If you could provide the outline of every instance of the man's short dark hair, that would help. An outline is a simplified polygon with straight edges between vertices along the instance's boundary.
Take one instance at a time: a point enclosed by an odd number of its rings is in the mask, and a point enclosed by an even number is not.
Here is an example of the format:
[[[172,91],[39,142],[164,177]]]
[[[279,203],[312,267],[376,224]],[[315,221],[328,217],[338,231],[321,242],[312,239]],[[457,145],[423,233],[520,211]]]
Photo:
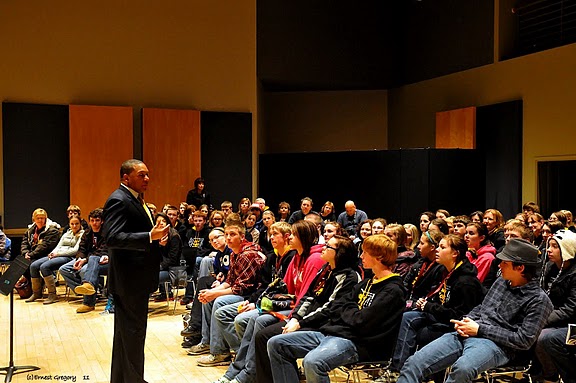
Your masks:
[[[527,281],[531,281],[537,274],[540,269],[540,265],[531,265],[520,263],[513,262],[513,266],[524,266],[524,270],[522,274],[522,275]]]
[[[98,218],[102,220],[103,218],[103,209],[101,208],[96,208],[89,213],[89,219],[91,218],[98,219]]]
[[[124,174],[129,174],[133,171],[135,170],[136,166],[137,166],[144,163],[140,160],[134,159],[131,159],[124,161],[121,166],[120,173],[120,178],[122,179]]]

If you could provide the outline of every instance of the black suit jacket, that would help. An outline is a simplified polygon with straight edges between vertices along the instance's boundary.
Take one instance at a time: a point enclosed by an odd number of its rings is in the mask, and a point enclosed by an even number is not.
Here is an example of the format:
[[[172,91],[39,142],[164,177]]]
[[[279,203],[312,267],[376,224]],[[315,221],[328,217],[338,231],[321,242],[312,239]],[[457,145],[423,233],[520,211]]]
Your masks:
[[[140,203],[130,192],[127,188],[121,186],[112,193],[104,205],[103,224],[103,235],[107,245],[109,258],[108,286],[111,293],[122,295],[134,295],[153,292],[158,288],[159,268],[161,258],[157,241],[150,242],[149,233],[153,226],[149,216]]]

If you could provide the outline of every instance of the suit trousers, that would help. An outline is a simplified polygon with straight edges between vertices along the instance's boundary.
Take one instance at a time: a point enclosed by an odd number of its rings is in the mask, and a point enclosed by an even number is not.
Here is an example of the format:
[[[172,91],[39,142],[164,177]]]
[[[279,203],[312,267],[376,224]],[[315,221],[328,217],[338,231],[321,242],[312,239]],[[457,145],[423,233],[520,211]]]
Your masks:
[[[144,347],[146,335],[149,294],[145,293],[133,294],[127,295],[114,293],[113,296],[115,305],[113,350],[111,372],[111,383],[145,383],[144,376]]]

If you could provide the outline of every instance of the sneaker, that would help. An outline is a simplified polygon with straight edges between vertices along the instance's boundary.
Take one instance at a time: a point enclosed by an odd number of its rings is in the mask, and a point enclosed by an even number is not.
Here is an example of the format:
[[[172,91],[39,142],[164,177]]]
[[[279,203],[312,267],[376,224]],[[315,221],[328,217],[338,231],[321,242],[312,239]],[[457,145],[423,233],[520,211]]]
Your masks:
[[[188,327],[190,322],[191,316],[190,312],[182,315],[183,325],[184,328]]]
[[[191,347],[189,351],[188,350],[188,355],[197,355],[208,354],[210,351],[210,345],[201,343],[199,343],[196,345]]]
[[[189,326],[182,330],[180,335],[184,337],[192,337],[201,334],[201,332],[191,326]]]
[[[193,302],[189,302],[191,303],[186,304],[186,308],[189,310],[191,310],[193,306]]]
[[[90,306],[82,304],[76,311],[78,313],[86,313],[94,310],[95,308],[94,306]]]
[[[219,366],[223,365],[225,366],[231,364],[231,357],[229,353],[224,353],[226,354],[222,354],[214,355],[210,354],[202,356],[197,360],[197,365],[203,367]]]
[[[77,286],[74,290],[74,292],[78,295],[92,295],[96,293],[96,291],[93,285],[88,282],[85,282],[81,285]]]
[[[180,305],[187,305],[193,301],[189,298],[182,298],[180,301]]]
[[[211,383],[230,383],[231,381],[224,376],[222,377],[217,380]]]

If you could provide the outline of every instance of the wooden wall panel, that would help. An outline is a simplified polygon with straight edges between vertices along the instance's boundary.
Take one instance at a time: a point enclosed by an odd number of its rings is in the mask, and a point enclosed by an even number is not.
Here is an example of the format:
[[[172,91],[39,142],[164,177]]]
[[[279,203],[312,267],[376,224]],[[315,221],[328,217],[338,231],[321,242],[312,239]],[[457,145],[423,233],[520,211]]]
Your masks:
[[[133,107],[92,106],[84,105],[70,105],[69,119],[70,123],[70,203],[80,205],[83,217],[87,219],[89,212],[95,208],[102,207],[110,193],[117,188],[120,182],[119,170],[122,162],[133,157]]]
[[[451,149],[449,148],[476,149],[476,107],[464,108],[441,112],[436,113],[436,148]]]
[[[146,108],[142,109],[142,120],[143,160],[147,165],[150,171],[150,182],[145,198],[147,202],[153,202],[160,210],[165,202],[177,205],[185,199],[187,193],[193,186],[194,179],[200,176],[201,169],[200,130],[200,112],[193,110],[180,110]]]

